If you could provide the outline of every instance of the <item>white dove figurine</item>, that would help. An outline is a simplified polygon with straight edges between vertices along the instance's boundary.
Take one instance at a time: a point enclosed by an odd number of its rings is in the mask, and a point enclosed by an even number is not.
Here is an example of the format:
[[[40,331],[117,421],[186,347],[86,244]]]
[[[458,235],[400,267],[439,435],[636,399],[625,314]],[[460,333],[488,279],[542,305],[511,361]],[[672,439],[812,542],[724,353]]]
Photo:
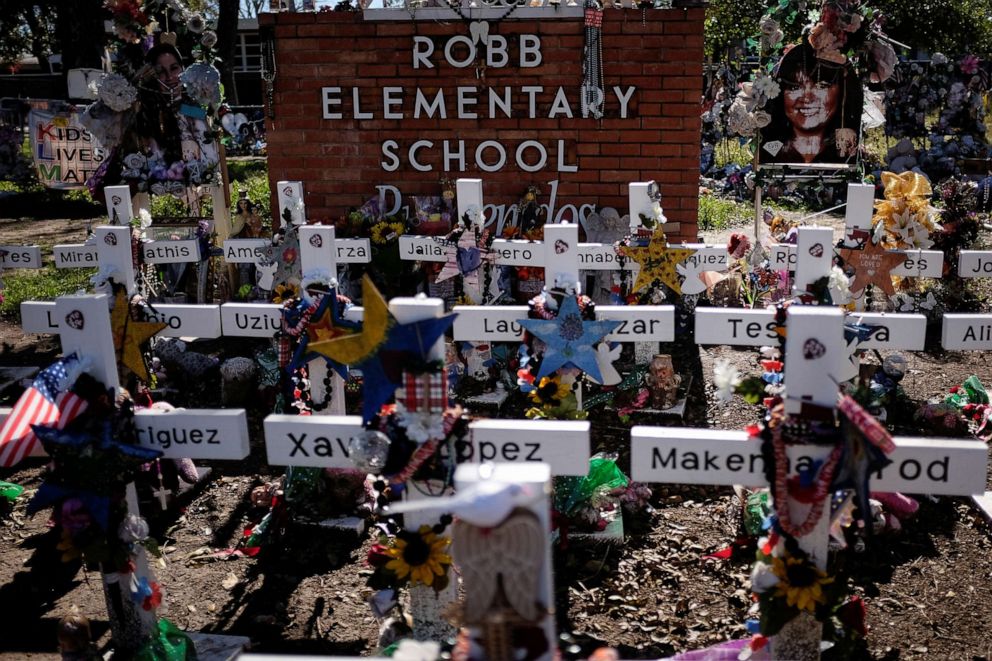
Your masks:
[[[421,512],[449,513],[477,527],[492,528],[503,522],[515,508],[527,505],[541,498],[543,493],[530,485],[523,485],[490,479],[477,482],[471,488],[462,490],[449,498],[435,498],[397,503],[389,506],[389,514],[400,514],[416,511]]]

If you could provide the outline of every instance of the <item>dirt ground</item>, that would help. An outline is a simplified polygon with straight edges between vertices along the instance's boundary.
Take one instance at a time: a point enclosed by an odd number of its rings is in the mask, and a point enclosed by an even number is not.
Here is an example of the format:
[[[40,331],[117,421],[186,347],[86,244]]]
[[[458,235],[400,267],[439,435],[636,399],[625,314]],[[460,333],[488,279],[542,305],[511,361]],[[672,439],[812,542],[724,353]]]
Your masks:
[[[166,566],[156,570],[166,591],[164,615],[182,628],[250,636],[258,652],[368,655],[376,645],[376,626],[366,603],[364,556],[370,539],[295,527],[281,545],[253,558],[201,562],[194,559],[201,550],[233,547],[252,513],[247,497],[252,487],[282,473],[265,465],[263,438],[253,435],[251,457],[240,465],[217,461],[208,482],[186,500],[181,511],[166,513],[153,521],[166,552]],[[573,541],[555,557],[559,626],[585,654],[600,643],[618,646],[625,658],[656,658],[745,635],[743,624],[749,604],[747,553],[728,561],[704,558],[733,541],[733,495],[730,489],[656,485],[652,501],[656,510],[643,521],[630,523],[623,545]],[[848,561],[854,591],[866,598],[870,631],[866,646],[834,658],[899,659],[991,659],[992,651],[992,531],[966,499],[924,499],[920,513],[899,535],[877,538]],[[24,506],[43,478],[44,461],[32,460],[13,470],[0,470],[0,479],[23,484],[30,492],[0,519],[0,658],[56,659],[55,623],[75,605],[92,618],[102,644],[109,640],[99,575],[59,562],[46,511],[27,517]],[[716,358],[728,358],[745,373],[755,365],[756,351],[688,348],[680,368],[694,375],[685,424],[737,430],[757,419],[758,409],[739,401],[717,405],[706,383]],[[936,398],[972,374],[992,383],[992,366],[988,353],[910,354],[904,386],[912,399]],[[8,320],[0,325],[3,341],[0,365],[44,364],[59,350],[52,338],[26,337]],[[85,224],[17,223],[0,221],[0,243],[79,241]],[[597,418],[592,449],[623,450],[623,424]],[[259,429],[260,412],[252,411],[251,429]]]

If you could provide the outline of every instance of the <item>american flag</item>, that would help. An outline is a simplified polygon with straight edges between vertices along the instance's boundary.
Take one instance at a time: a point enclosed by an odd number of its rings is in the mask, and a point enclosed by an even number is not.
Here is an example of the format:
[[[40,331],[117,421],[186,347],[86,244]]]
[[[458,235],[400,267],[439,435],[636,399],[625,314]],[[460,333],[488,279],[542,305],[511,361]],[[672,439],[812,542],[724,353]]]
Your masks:
[[[79,361],[75,354],[71,354],[43,370],[28,389],[21,395],[0,429],[0,467],[9,467],[17,464],[32,451],[38,441],[31,424],[53,426],[62,430],[87,407],[86,401],[68,390],[74,381],[69,372],[76,373]]]

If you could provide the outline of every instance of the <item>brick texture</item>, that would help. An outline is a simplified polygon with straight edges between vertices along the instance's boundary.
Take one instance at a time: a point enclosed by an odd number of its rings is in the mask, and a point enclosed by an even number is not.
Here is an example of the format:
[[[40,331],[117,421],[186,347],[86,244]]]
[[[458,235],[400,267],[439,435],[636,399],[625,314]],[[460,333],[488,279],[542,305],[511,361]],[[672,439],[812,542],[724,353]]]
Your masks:
[[[268,122],[270,180],[303,180],[309,219],[335,218],[375,194],[375,185],[394,184],[405,196],[439,193],[439,178],[482,177],[486,203],[514,204],[530,184],[540,185],[546,203],[550,180],[559,180],[557,208],[565,204],[611,206],[627,213],[627,182],[658,180],[667,218],[682,225],[676,239],[693,240],[697,234],[698,186],[703,9],[647,10],[606,10],[602,28],[606,114],[602,120],[581,119],[579,100],[583,31],[582,19],[506,21],[491,26],[491,33],[506,37],[510,62],[506,68],[489,68],[479,77],[475,65],[457,69],[443,59],[446,40],[469,32],[463,24],[423,21],[365,22],[360,14],[343,12],[262,14],[262,27],[273,29],[276,39],[277,74],[274,98],[275,119]],[[497,172],[482,172],[475,161],[476,147],[485,140],[497,140],[506,148],[506,165]],[[527,139],[540,142],[547,151],[547,164],[538,172],[527,172],[516,166],[516,148]],[[444,91],[448,119],[413,117],[417,87],[429,103],[440,88]],[[540,36],[542,64],[534,68],[518,68],[519,34]],[[458,86],[476,88],[478,119],[458,119]],[[430,38],[435,46],[431,68],[413,68],[414,36]],[[443,140],[455,151],[459,140],[465,140],[465,170],[444,171]],[[489,87],[501,94],[509,86],[513,110],[509,119],[497,106],[495,118],[489,118]],[[322,87],[341,87],[340,104],[329,109],[343,114],[343,119],[323,119]],[[559,86],[563,88],[575,116],[548,118]],[[405,119],[385,119],[384,87],[402,87],[395,110]],[[382,144],[390,139],[398,143],[399,170],[385,171]],[[434,168],[429,173],[415,170],[407,152],[417,140],[433,140],[433,147],[419,150],[417,160]],[[636,86],[624,119],[612,87]],[[545,91],[535,94],[536,118],[529,118],[527,86],[542,86]],[[352,95],[357,88],[361,112],[371,112],[372,119],[356,119]],[[461,44],[451,50],[456,59],[465,59],[468,48]],[[558,172],[558,161],[579,167],[576,172]],[[538,151],[527,149],[523,159],[532,164],[538,159]],[[483,159],[492,164],[498,154],[489,148]]]

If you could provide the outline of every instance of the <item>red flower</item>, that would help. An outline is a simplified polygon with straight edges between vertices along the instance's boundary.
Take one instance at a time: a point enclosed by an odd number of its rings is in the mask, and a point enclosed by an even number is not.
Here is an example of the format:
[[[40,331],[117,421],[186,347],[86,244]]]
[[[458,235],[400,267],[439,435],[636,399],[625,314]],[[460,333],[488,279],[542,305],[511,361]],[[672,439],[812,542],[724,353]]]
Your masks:
[[[150,587],[152,594],[144,599],[142,604],[142,608],[147,611],[153,610],[159,607],[162,601],[162,595],[159,582],[150,582]]]
[[[377,568],[382,567],[393,558],[387,554],[387,547],[377,543],[372,546],[369,551],[367,557],[367,563],[371,566]]]
[[[856,632],[863,637],[867,635],[868,631],[866,620],[867,615],[865,603],[861,597],[854,595],[849,601],[839,608],[837,612],[838,618],[845,627]]]

